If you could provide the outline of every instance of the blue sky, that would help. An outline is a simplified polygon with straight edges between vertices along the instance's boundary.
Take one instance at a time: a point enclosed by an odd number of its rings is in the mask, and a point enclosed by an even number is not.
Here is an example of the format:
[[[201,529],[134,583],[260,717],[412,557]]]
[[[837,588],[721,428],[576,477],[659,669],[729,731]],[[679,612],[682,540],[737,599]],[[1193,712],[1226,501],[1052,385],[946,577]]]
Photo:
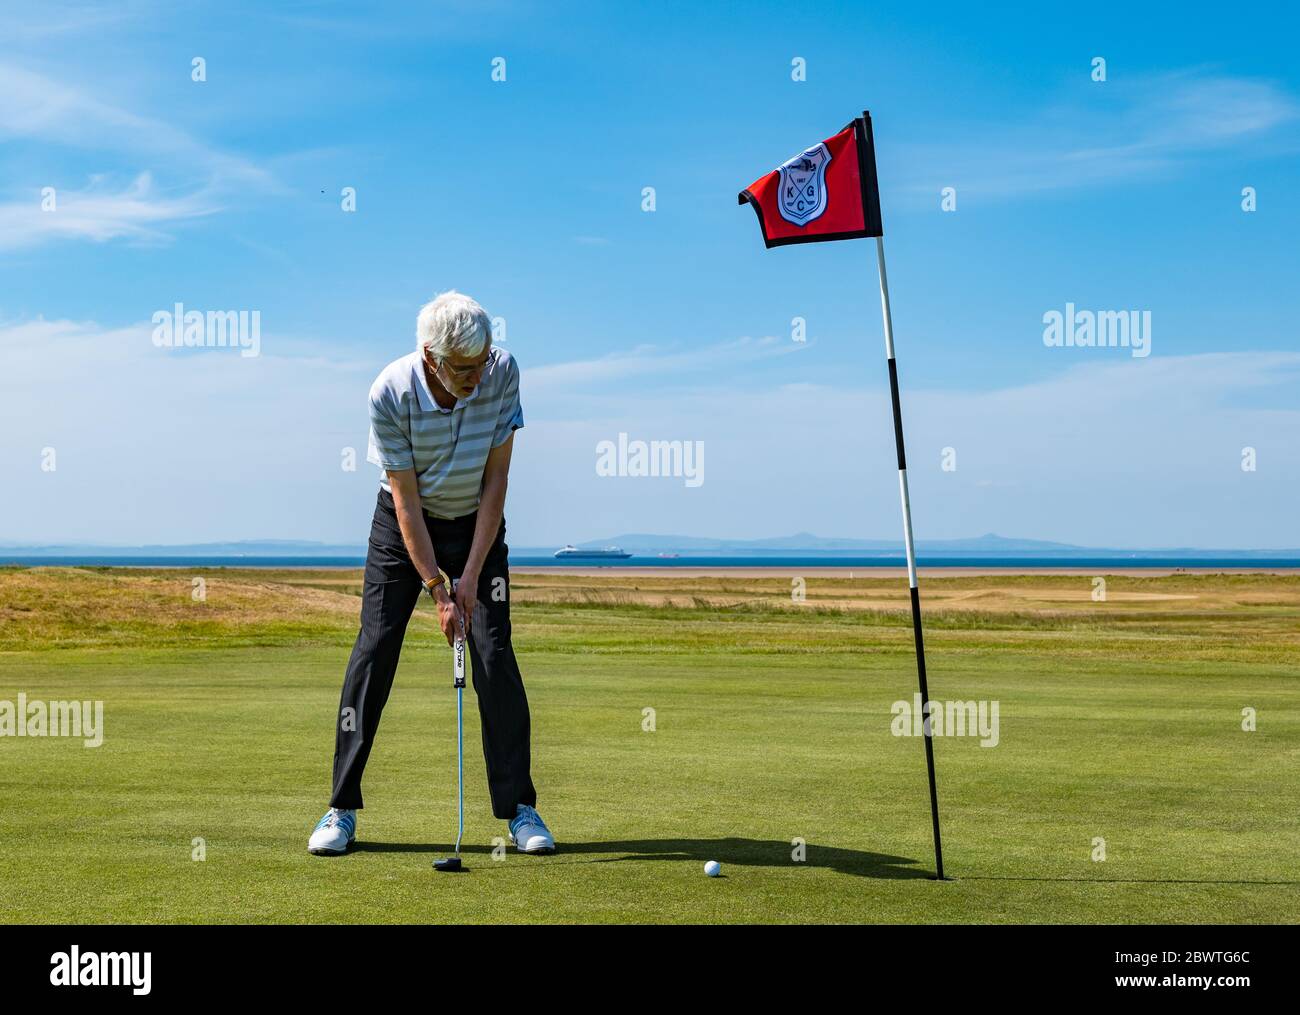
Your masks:
[[[526,428],[518,434],[507,517],[513,543],[540,546],[634,531],[758,537],[796,532],[884,539],[900,531],[873,244],[859,241],[764,250],[752,212],[735,204],[738,189],[867,108],[873,113],[918,538],[951,538],[990,532],[1095,545],[1296,546],[1300,477],[1300,350],[1296,322],[1300,84],[1292,53],[1298,18],[1278,4],[1225,20],[1099,4],[1069,14],[998,14],[964,5],[592,4],[377,4],[209,4],[83,3],[0,8],[0,395],[8,406],[0,444],[0,542],[168,542],[287,537],[361,543],[375,494],[373,468],[340,469],[341,448],[365,449],[365,391],[383,365],[411,349],[418,305],[448,287],[468,292],[507,322],[506,345],[522,365]],[[262,353],[157,350],[150,341],[150,315],[181,301],[187,308],[260,310]],[[1042,315],[1065,307],[1150,310],[1153,354],[1044,346]],[[595,443],[618,436],[705,442],[705,482],[596,475]],[[356,187],[357,211],[340,210],[341,188]],[[807,320],[807,342],[791,342],[791,318]],[[956,188],[957,211],[940,210],[941,188]],[[1241,210],[1245,186],[1257,188],[1258,211]],[[205,59],[207,81],[191,81],[192,58]],[[642,187],[655,187],[656,211],[642,211]],[[1244,447],[1256,449],[1257,471],[1241,470]],[[943,448],[956,449],[956,471],[940,469]],[[57,210],[40,210],[44,187],[54,187]],[[1095,56],[1106,58],[1106,81],[1090,77]],[[791,80],[793,58],[806,60],[806,81]],[[56,449],[57,470],[40,468],[45,447]],[[495,57],[505,58],[506,81],[491,80]]]

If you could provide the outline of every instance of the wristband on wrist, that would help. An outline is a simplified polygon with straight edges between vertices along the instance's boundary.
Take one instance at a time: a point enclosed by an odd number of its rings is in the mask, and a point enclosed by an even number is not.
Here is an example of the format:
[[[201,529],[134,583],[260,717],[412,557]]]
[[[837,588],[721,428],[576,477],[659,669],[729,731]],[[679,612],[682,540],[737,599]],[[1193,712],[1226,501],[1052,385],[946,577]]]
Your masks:
[[[431,597],[436,599],[436,590],[439,586],[443,586],[445,590],[449,591],[449,579],[446,573],[439,568],[437,576],[433,577],[422,583],[425,589]]]

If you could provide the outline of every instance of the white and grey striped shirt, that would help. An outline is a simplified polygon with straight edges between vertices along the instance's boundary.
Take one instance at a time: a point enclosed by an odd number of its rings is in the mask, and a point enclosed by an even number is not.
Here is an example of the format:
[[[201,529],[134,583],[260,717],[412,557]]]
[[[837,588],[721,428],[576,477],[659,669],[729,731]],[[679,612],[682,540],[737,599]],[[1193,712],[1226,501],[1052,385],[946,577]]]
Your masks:
[[[505,442],[513,431],[524,425],[519,395],[519,369],[509,352],[493,346],[477,388],[466,398],[458,401],[452,409],[443,409],[435,402],[427,382],[418,350],[389,364],[374,382],[369,395],[370,430],[367,460],[385,470],[415,469],[423,509],[435,518],[457,518],[475,511],[479,504],[484,469],[489,451]],[[392,493],[386,474],[381,476],[381,486]]]

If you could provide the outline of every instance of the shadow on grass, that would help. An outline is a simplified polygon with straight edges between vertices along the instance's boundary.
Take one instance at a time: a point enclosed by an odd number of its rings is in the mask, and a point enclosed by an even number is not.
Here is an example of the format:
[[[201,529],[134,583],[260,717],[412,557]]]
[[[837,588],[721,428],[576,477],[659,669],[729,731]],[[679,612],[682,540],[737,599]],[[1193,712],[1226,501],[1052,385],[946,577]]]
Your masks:
[[[1211,879],[1167,878],[1095,878],[975,875],[965,875],[960,880],[971,881],[1024,881],[1049,883],[1110,884],[1166,884],[1189,885],[1273,885],[1280,886],[1299,885],[1300,881],[1288,880]]]
[[[724,877],[728,865],[767,867],[793,865],[789,842],[735,838],[713,839],[675,839],[561,843],[557,853],[539,860],[549,865],[607,863],[650,860],[695,862],[701,865],[708,860],[718,860],[723,866]],[[807,859],[797,866],[828,869],[856,876],[899,880],[934,879],[931,869],[914,867],[919,861],[904,857],[811,844],[807,846]],[[985,875],[969,874],[946,880],[1097,884],[1241,885],[1293,886],[1300,883],[1294,880],[1159,878],[1091,878],[1047,876]],[[368,841],[356,843],[353,852],[425,853],[434,857],[451,856],[454,844],[397,843]],[[462,844],[462,857],[480,856],[488,861],[494,847],[483,844]],[[522,865],[499,866],[479,863],[475,868],[502,871],[527,869]],[[511,857],[519,856],[511,849]]]
[[[607,863],[652,860],[702,863],[717,859],[723,866],[724,876],[728,865],[769,867],[788,866],[831,869],[839,873],[883,879],[933,879],[931,870],[915,868],[916,859],[809,843],[805,861],[797,863],[791,859],[792,847],[788,841],[736,838],[676,839],[609,841],[579,843],[561,842],[556,853],[544,859],[547,864],[582,863]],[[435,844],[358,841],[353,852],[427,853],[438,856],[451,855],[452,844]],[[493,852],[490,845],[462,844],[462,856],[482,855],[486,858]],[[519,869],[518,864],[498,870]]]

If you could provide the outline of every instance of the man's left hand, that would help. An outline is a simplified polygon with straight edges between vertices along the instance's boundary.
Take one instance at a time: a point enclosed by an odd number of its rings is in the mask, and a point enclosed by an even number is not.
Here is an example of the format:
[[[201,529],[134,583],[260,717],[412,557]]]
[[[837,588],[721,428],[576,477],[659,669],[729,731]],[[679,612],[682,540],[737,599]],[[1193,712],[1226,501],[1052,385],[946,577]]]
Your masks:
[[[477,601],[477,595],[478,573],[466,570],[458,580],[454,597],[464,621],[466,635],[468,636]]]

